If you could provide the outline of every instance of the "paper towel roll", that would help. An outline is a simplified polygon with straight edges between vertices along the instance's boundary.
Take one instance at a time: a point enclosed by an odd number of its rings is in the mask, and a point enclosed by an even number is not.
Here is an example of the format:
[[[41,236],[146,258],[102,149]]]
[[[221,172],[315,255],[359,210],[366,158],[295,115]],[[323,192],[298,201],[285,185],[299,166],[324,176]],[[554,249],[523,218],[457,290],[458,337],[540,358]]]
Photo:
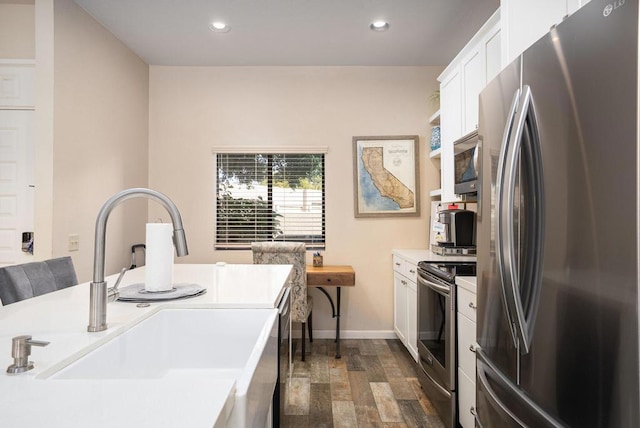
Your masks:
[[[173,261],[174,253],[172,239],[173,228],[171,224],[157,223],[148,223],[146,226],[146,248],[145,261],[146,265],[145,278],[145,290],[153,292],[172,290],[173,276]]]

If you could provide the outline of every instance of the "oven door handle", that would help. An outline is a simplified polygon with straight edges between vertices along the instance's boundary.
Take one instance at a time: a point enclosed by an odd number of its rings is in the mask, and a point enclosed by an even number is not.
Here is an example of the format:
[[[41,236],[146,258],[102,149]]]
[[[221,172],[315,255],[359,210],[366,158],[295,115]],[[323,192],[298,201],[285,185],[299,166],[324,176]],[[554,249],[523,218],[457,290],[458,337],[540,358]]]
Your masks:
[[[428,287],[440,294],[444,295],[445,296],[449,296],[450,292],[450,286],[444,286],[428,280],[421,276],[417,278],[419,283]]]
[[[448,390],[439,383],[425,370],[421,367],[419,367],[423,374],[427,377],[429,381],[433,383],[436,388],[444,395],[447,396],[451,396],[451,391]],[[429,365],[428,360],[427,362],[421,354],[419,357],[421,361]]]

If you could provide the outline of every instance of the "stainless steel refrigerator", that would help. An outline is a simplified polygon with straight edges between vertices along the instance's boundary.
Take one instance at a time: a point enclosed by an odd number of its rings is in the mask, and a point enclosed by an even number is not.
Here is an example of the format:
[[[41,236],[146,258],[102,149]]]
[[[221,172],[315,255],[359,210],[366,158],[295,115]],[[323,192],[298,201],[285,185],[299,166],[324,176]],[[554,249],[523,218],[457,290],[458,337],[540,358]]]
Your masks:
[[[476,424],[481,427],[640,427],[638,291],[639,281],[639,179],[638,0],[592,1],[551,30],[494,79],[480,95],[480,133],[482,162],[478,236],[478,328]]]

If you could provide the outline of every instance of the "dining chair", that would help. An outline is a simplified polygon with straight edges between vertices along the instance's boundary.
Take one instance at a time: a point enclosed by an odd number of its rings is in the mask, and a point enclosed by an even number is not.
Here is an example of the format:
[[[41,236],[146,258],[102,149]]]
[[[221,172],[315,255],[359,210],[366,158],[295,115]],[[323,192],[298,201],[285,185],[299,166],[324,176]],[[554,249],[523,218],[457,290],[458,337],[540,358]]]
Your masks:
[[[0,299],[2,305],[6,305],[66,288],[78,284],[77,278],[71,257],[67,256],[48,260],[17,265],[7,266],[0,269]]]
[[[309,341],[312,342],[312,317],[313,299],[308,294],[306,275],[306,245],[302,242],[252,242],[253,264],[290,264],[294,266],[290,277],[291,298],[290,305],[292,321],[301,323],[302,327],[302,338],[301,343],[302,361],[305,361],[305,325],[307,326],[309,337]]]

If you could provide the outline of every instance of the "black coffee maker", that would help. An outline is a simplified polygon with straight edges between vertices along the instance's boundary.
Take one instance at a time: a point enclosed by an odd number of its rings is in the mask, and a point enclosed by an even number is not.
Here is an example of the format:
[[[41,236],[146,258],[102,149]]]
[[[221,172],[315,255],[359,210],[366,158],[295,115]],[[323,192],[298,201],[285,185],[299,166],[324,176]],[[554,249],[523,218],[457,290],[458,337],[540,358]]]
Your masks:
[[[450,247],[468,247],[475,246],[475,235],[476,213],[470,210],[456,209],[447,209],[439,212],[439,221],[444,227],[443,240],[438,242],[438,245]]]

